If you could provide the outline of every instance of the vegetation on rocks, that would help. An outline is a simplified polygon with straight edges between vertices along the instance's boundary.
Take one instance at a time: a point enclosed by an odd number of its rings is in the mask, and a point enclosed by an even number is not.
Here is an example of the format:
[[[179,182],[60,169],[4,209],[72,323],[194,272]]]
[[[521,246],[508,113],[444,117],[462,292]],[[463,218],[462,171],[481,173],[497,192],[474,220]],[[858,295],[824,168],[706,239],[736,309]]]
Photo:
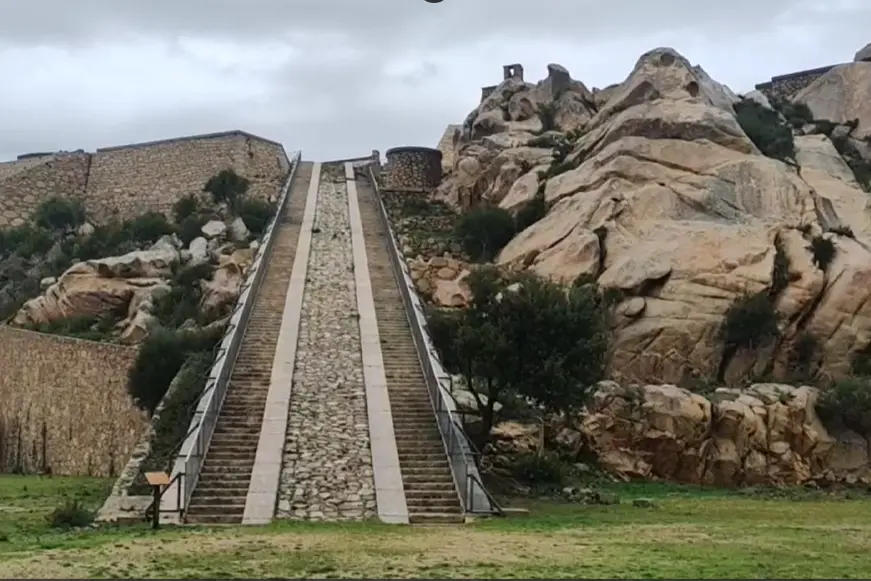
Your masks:
[[[460,375],[477,402],[481,415],[481,436],[486,439],[496,419],[496,405],[515,397],[530,401],[540,409],[553,412],[564,412],[576,409],[583,404],[588,388],[602,379],[608,347],[608,332],[603,305],[595,285],[574,286],[568,289],[544,279],[528,274],[508,276],[491,267],[481,267],[468,276],[473,299],[469,308],[452,311],[431,311],[428,320],[429,332],[444,364],[451,373]]]
[[[752,100],[746,99],[739,102],[734,106],[739,124],[750,139],[759,149],[766,156],[783,161],[794,163],[796,153],[792,128],[789,123],[780,116],[778,112]]]
[[[195,349],[187,345],[181,364],[170,377],[169,372],[162,372],[155,378],[158,383],[152,388],[144,387],[140,383],[139,388],[154,406],[167,394],[164,404],[154,424],[149,453],[140,466],[138,474],[129,490],[129,494],[149,494],[150,488],[144,478],[146,472],[167,470],[180,444],[186,435],[197,406],[202,395],[214,360],[214,345],[202,344]],[[167,339],[161,346],[156,348],[161,350],[169,365],[168,369],[174,368],[180,359],[171,356],[168,350],[174,346],[173,339]],[[158,385],[165,385],[164,393],[159,392]],[[172,392],[166,393],[172,383]],[[131,375],[131,386],[134,379]]]

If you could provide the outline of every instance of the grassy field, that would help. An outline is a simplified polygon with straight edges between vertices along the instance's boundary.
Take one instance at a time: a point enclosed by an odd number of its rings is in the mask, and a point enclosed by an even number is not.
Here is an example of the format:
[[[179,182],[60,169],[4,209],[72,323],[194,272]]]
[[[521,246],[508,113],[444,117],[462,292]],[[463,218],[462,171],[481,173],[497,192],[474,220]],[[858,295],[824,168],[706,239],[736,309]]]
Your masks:
[[[765,494],[742,494],[663,486],[627,486],[615,488],[623,502],[617,506],[582,506],[541,503],[529,505],[530,515],[487,521],[461,527],[410,528],[364,523],[346,526],[284,523],[262,528],[165,528],[155,533],[144,526],[63,532],[50,529],[45,516],[68,497],[96,506],[110,485],[102,480],[0,476],[0,578],[38,578],[176,577],[181,578],[269,577],[494,578],[725,578],[871,578],[871,498],[848,499],[793,493],[780,498]],[[632,497],[653,498],[655,508],[632,507]]]

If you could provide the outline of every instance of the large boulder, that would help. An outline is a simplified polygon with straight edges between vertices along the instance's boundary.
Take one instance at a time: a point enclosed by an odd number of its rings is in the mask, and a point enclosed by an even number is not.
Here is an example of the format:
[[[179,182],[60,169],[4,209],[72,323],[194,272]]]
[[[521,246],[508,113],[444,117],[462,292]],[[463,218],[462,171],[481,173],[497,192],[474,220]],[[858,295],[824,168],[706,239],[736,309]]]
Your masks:
[[[867,442],[859,435],[849,432],[831,435],[817,417],[814,407],[819,392],[814,388],[774,384],[755,384],[746,389],[717,388],[710,399],[672,385],[621,386],[613,382],[602,382],[595,393],[585,415],[577,428],[586,444],[604,469],[622,478],[647,478],[723,486],[766,484],[798,484],[819,480],[871,481]]]
[[[137,296],[137,304],[150,296],[152,292],[162,292],[180,259],[179,253],[170,240],[161,240],[150,249],[131,252],[120,256],[85,261],[75,264],[65,271],[41,296],[26,302],[14,317],[12,323],[20,326],[50,323],[66,319],[114,314],[128,314],[132,300]]]
[[[846,123],[857,119],[858,125],[852,136],[860,139],[871,136],[871,62],[854,62],[835,67],[815,80],[793,97],[793,101],[806,104],[817,119],[822,119],[838,123]]]
[[[238,298],[249,267],[253,261],[254,253],[253,249],[239,249],[228,255],[220,255],[219,263],[210,280],[201,281],[202,295],[200,302],[200,310],[208,315],[222,314],[233,306]]]

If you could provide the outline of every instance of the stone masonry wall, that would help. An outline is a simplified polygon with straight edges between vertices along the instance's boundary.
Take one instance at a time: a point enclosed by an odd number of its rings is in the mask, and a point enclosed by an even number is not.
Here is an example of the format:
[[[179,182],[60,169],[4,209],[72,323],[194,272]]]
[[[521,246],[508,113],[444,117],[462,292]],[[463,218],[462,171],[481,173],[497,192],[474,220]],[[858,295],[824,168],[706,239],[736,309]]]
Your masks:
[[[299,520],[358,520],[375,516],[376,508],[365,389],[357,309],[347,192],[342,165],[323,166],[303,301],[287,431],[279,493],[278,517]]]
[[[442,175],[442,152],[438,149],[419,147],[402,147],[390,149],[386,152],[387,164],[386,189],[420,191],[434,188],[439,185]]]
[[[85,193],[91,156],[86,153],[69,153],[36,158],[29,158],[18,161],[0,164],[0,228],[18,226],[28,221],[38,206],[47,199],[55,196],[81,198]]]
[[[162,212],[170,218],[173,204],[184,196],[201,191],[207,180],[223,169],[231,168],[252,182],[250,192],[253,197],[265,198],[276,195],[288,171],[289,161],[282,145],[241,132],[230,132],[110,148],[100,149],[93,155],[85,202],[89,215],[99,222],[115,217],[119,219],[131,218],[149,211]]]
[[[0,326],[0,463],[0,473],[15,470],[38,472],[48,468],[54,475],[86,475],[105,476],[116,475],[123,468],[147,423],[147,417],[136,408],[127,392],[127,374],[135,359],[138,350],[133,348],[50,335]]]

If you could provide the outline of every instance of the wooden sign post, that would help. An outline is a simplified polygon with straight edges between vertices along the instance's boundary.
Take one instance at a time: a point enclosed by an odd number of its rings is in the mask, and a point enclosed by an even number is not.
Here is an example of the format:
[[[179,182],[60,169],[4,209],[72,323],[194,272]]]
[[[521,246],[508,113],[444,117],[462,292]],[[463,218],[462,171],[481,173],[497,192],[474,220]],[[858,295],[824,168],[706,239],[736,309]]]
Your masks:
[[[160,512],[161,488],[170,484],[169,474],[162,472],[148,472],[144,475],[148,483],[152,488],[154,501],[153,502],[154,509],[152,515],[152,527],[155,531],[159,528]]]

